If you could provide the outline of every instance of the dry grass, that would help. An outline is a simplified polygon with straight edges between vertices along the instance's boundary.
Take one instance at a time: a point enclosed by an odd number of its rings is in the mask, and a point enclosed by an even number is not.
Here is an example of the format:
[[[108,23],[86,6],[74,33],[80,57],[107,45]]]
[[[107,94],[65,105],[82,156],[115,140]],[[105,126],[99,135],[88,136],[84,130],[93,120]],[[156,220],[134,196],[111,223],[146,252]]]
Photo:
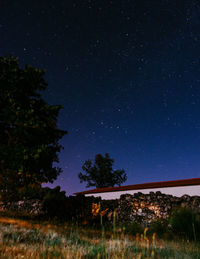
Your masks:
[[[67,224],[57,225],[48,223],[50,222],[37,223],[29,221],[6,218],[1,217],[0,220],[0,258],[4,259],[7,258],[13,259],[14,258],[67,258],[71,259],[86,258],[135,258],[139,259],[146,258],[191,258],[200,259],[200,244],[188,243],[168,242],[161,240],[157,240],[155,236],[148,238],[145,234],[141,236],[137,235],[136,237],[126,236],[123,232],[119,233],[114,237],[112,233],[104,233],[93,230],[80,228]]]

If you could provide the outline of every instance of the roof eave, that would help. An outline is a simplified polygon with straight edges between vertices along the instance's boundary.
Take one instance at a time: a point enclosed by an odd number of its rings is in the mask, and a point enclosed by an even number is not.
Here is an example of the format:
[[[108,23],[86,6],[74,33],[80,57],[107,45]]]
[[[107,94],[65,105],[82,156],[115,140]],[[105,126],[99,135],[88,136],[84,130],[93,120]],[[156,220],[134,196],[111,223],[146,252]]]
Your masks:
[[[170,181],[156,182],[139,184],[122,186],[114,187],[98,188],[86,191],[74,193],[76,195],[80,195],[100,193],[111,192],[123,191],[132,190],[151,189],[161,188],[168,187],[178,187],[185,186],[200,185],[200,178],[190,178],[192,179],[187,179]]]

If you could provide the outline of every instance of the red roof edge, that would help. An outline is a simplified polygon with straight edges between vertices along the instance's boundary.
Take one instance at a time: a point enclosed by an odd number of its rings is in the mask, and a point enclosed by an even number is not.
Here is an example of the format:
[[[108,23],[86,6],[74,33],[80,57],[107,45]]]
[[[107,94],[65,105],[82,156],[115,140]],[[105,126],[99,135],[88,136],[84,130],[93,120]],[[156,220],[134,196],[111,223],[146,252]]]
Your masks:
[[[74,193],[75,195],[82,194],[91,194],[109,192],[124,191],[128,190],[132,190],[149,189],[153,188],[172,187],[185,186],[196,185],[200,185],[200,178],[192,178],[190,179],[177,180],[169,181],[156,182],[139,184],[122,186],[114,187],[112,187],[98,188],[86,191]]]

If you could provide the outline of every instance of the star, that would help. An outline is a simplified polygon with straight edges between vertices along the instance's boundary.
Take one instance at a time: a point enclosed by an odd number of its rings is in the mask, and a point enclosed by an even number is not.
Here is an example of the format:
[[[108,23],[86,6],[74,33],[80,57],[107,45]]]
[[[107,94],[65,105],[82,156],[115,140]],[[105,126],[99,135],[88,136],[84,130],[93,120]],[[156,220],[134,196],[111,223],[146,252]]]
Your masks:
[[[199,177],[199,152],[200,140],[199,135],[200,119],[199,115],[200,107],[200,71],[199,2],[195,0],[169,1],[159,1],[153,6],[146,1],[137,0],[133,1],[100,1],[89,0],[85,1],[43,1],[39,9],[33,1],[23,4],[17,2],[17,9],[15,2],[3,6],[0,10],[1,21],[0,26],[2,36],[0,43],[2,55],[12,54],[18,57],[21,69],[28,63],[34,67],[47,69],[44,78],[48,88],[42,93],[44,100],[53,105],[64,105],[58,116],[57,125],[61,128],[67,130],[68,134],[60,141],[64,148],[58,155],[60,159],[59,164],[63,170],[62,188],[71,194],[86,187],[78,181],[77,173],[86,159],[94,158],[95,154],[107,152],[113,157],[117,165],[125,167],[128,177],[127,184],[147,182],[166,180],[173,180],[181,178]],[[186,163],[178,163],[180,155]],[[73,182],[69,186],[69,179]],[[189,169],[186,164],[191,165]]]

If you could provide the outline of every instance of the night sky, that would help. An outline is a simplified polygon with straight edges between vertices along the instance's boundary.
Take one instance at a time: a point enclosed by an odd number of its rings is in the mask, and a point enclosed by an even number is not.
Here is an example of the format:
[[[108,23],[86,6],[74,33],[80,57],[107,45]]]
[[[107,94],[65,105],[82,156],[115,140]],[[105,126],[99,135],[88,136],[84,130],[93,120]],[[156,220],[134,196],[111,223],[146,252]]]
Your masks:
[[[85,183],[80,184],[78,175],[85,160],[94,158],[95,154],[108,152],[115,160],[114,169],[125,168],[128,178],[125,184],[130,184],[200,177],[200,2],[196,0],[120,0],[54,0],[28,1],[0,0],[0,56],[11,54],[19,58],[20,66],[28,64],[38,68],[46,69],[45,79],[48,84],[48,89],[41,95],[49,104],[63,104],[65,108],[60,113],[58,124],[59,128],[69,131],[60,142],[65,149],[60,153],[60,166],[63,172],[53,186],[60,185],[67,195],[78,191],[85,190]]]

